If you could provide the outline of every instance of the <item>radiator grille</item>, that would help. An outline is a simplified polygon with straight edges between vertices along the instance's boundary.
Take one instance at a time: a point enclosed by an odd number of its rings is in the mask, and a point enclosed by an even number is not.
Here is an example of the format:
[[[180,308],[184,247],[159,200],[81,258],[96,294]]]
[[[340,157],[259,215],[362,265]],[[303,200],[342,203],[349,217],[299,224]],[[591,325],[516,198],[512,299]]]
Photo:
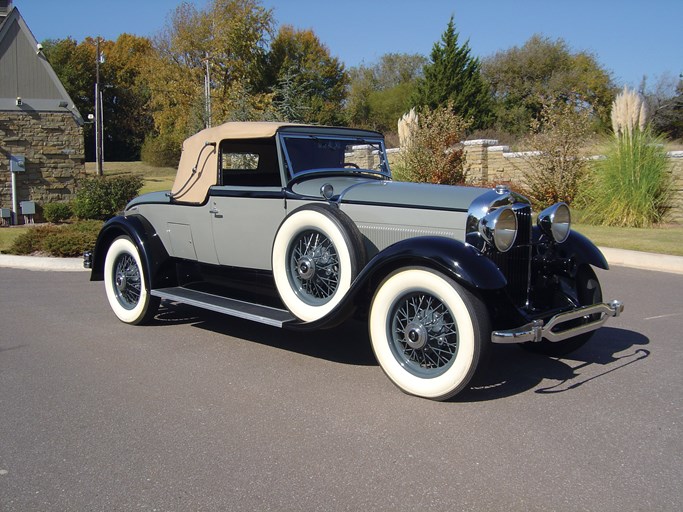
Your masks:
[[[518,223],[518,232],[514,246],[504,254],[495,252],[489,256],[500,269],[508,281],[507,288],[508,293],[515,304],[520,307],[524,307],[528,302],[531,244],[531,234],[532,228],[531,207],[527,205],[514,205]]]

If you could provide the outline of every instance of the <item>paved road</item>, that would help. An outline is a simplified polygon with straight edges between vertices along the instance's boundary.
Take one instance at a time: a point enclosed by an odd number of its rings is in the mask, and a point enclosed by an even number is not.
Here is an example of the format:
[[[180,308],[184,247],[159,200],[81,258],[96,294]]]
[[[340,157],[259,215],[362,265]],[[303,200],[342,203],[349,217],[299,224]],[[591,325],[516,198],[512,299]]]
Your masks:
[[[1,511],[208,510],[332,510],[679,511],[683,506],[683,439],[683,347],[683,275],[618,268],[601,274],[606,297],[623,298],[628,309],[570,359],[555,360],[526,353],[515,347],[496,347],[490,368],[476,386],[447,404],[405,396],[385,378],[369,350],[363,325],[349,325],[333,332],[300,335],[238,321],[185,307],[165,310],[153,327],[130,327],[117,321],[107,307],[101,283],[89,283],[85,273],[54,273],[0,268],[0,507]]]

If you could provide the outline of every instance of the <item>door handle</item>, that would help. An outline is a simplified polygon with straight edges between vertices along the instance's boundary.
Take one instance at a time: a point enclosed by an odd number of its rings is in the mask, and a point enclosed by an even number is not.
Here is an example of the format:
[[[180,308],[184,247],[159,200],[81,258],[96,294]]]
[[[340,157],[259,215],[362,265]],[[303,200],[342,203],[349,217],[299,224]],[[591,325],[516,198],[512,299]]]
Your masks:
[[[215,206],[214,206],[209,210],[209,214],[210,213],[215,215],[220,213],[220,210]]]

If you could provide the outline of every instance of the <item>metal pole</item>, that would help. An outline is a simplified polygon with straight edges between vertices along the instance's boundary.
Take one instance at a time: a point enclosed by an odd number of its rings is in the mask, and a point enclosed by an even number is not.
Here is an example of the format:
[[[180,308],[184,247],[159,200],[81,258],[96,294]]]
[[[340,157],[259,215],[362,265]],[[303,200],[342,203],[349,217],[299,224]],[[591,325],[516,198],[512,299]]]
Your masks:
[[[103,165],[105,157],[104,152],[104,139],[103,135],[104,123],[103,95],[100,90],[99,100],[100,102],[100,131],[99,129],[100,137],[100,168],[103,174]]]
[[[95,131],[96,173],[99,177],[103,175],[102,167],[101,148],[101,121],[100,102],[99,79],[100,51],[100,39],[98,35],[96,42],[96,71],[95,94]]]
[[[11,172],[11,182],[12,204],[12,212],[11,225],[18,225],[18,206],[17,185],[16,172]]]
[[[205,62],[206,66],[205,71],[205,112],[206,120],[205,127],[210,129],[211,125],[211,109],[210,86],[210,72],[209,55],[207,51]]]

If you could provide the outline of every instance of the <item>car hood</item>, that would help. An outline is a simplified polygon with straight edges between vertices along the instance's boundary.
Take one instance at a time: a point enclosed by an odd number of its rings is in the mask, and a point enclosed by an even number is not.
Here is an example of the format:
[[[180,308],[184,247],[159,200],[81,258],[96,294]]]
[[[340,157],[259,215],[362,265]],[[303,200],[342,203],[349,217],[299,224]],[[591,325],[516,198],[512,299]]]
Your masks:
[[[340,177],[321,178],[307,180],[294,186],[293,191],[298,194],[320,197],[321,186],[328,184],[334,188],[334,198],[338,197],[341,203],[358,204],[371,204],[389,206],[409,206],[456,211],[466,211],[474,200],[489,190],[484,188],[403,182],[360,178]]]

